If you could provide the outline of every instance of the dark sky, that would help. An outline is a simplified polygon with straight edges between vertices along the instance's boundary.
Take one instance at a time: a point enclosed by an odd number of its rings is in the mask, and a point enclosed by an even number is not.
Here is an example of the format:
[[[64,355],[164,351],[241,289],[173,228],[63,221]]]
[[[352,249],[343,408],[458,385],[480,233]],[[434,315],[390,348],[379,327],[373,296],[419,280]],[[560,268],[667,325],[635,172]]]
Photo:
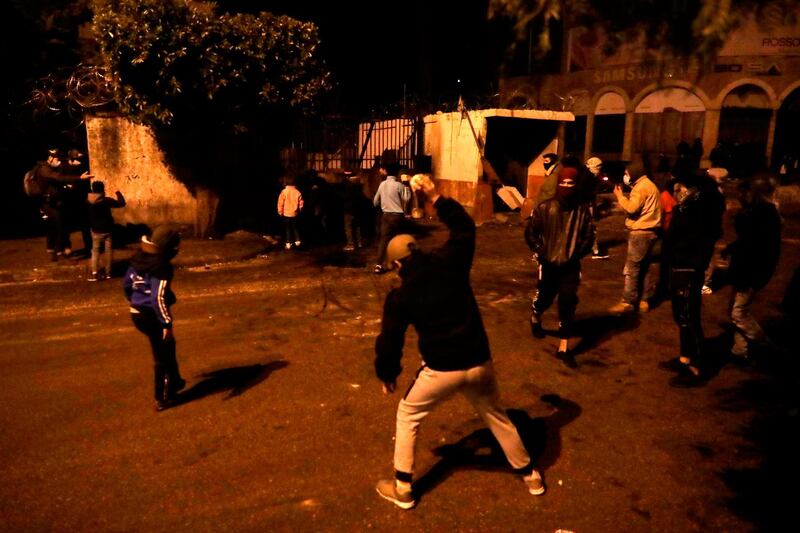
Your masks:
[[[357,113],[403,100],[404,83],[408,96],[415,94],[434,105],[438,102],[455,100],[460,92],[467,94],[489,94],[495,91],[494,81],[506,44],[498,39],[498,24],[487,22],[488,0],[439,1],[409,0],[402,2],[387,2],[356,0],[336,2],[271,0],[220,0],[219,6],[233,10],[255,11],[264,10],[314,22],[319,27],[322,44],[322,53],[339,86],[338,102]]]

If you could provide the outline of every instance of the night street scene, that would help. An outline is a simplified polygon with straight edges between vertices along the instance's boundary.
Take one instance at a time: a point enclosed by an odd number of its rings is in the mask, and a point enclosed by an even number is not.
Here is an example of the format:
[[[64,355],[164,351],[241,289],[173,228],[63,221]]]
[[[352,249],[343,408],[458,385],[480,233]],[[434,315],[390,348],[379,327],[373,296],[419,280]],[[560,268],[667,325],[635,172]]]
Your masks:
[[[800,531],[800,419],[800,3],[796,0],[410,0],[406,2],[244,0],[7,0],[1,7],[3,59],[0,218],[0,532],[97,531],[768,532]]]

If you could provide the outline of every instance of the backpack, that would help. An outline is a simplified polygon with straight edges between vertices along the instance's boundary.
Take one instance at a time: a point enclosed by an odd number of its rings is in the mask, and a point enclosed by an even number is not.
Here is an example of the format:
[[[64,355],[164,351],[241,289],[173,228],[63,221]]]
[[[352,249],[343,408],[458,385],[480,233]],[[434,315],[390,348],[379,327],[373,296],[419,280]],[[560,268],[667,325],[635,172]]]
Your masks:
[[[23,180],[23,185],[26,195],[33,197],[37,197],[43,195],[44,189],[38,178],[37,171],[36,173],[38,167],[35,167],[25,173]]]

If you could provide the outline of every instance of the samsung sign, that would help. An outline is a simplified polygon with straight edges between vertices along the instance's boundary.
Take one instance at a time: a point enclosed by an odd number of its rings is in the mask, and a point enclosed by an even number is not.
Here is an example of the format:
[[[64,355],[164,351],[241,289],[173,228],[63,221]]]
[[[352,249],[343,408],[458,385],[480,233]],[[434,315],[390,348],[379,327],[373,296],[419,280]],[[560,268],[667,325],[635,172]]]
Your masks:
[[[762,47],[775,48],[800,48],[800,37],[766,37],[762,39]]]

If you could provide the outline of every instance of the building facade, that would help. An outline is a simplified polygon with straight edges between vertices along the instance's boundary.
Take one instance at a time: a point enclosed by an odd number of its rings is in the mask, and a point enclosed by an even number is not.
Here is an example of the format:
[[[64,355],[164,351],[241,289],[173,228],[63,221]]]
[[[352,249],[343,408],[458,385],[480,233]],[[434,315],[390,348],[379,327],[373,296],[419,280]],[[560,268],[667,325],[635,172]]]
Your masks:
[[[595,154],[606,160],[632,160],[644,153],[654,153],[674,158],[679,142],[696,143],[701,140],[703,148],[701,166],[712,165],[709,157],[713,148],[720,145],[731,153],[745,154],[778,170],[784,161],[796,162],[800,153],[800,137],[792,130],[800,116],[800,16],[797,24],[766,30],[751,16],[734,32],[711,63],[703,66],[693,58],[669,57],[647,51],[642,40],[623,44],[611,55],[603,54],[604,37],[601,32],[582,28],[570,30],[563,53],[561,74],[507,78],[501,81],[501,97],[507,106],[525,105],[571,111],[577,120],[565,130],[562,144],[564,151],[588,157]]]

